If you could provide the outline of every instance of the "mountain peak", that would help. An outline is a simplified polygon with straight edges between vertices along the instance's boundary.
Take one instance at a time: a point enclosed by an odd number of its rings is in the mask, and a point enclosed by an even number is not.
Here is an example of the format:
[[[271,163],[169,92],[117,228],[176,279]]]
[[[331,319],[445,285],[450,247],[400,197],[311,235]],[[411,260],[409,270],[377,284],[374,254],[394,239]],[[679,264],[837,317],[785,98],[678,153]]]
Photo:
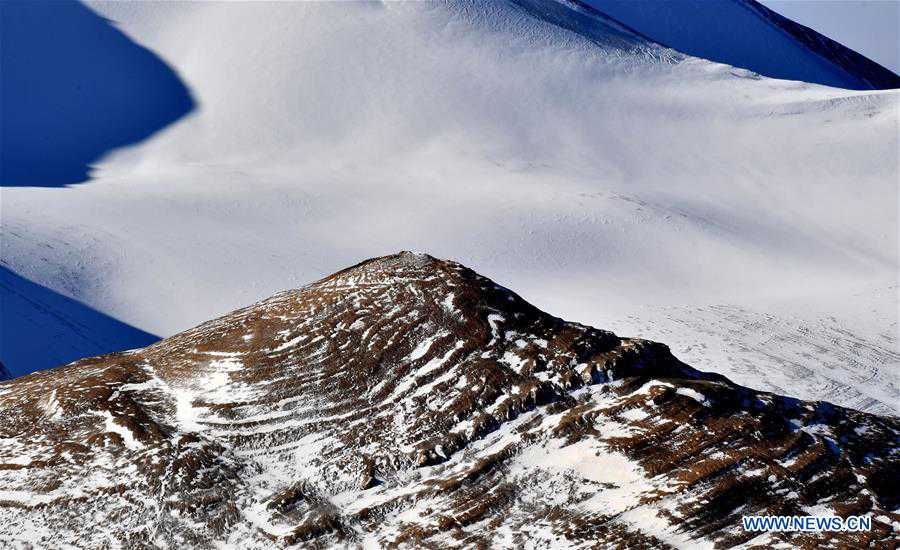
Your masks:
[[[409,278],[427,278],[458,269],[462,267],[452,262],[439,260],[427,254],[403,250],[397,253],[369,259],[335,273],[313,284],[313,286],[327,284],[350,284],[357,280],[373,283],[379,282],[387,284],[391,283],[398,279]]]
[[[892,89],[900,87],[900,77],[871,60],[814,30],[790,20],[767,8],[755,0],[684,0],[665,2],[622,0],[586,0],[590,6],[656,43],[689,55],[750,70],[761,75],[781,79],[802,81],[851,89]]]
[[[898,503],[896,483],[897,421],[818,403],[807,403],[739,387],[719,376],[702,374],[677,361],[663,344],[627,338],[553,317],[464,266],[425,255],[403,252],[366,261],[303,288],[282,293],[142,349],[88,359],[0,384],[0,520],[5,526],[2,542],[32,543],[39,524],[53,530],[55,542],[87,547],[106,544],[110,535],[124,545],[263,548],[311,542],[455,547],[516,545],[520,537],[572,546],[598,541],[629,545],[739,544],[758,535],[733,529],[739,514],[799,514],[822,507],[874,517],[872,532],[826,534],[831,542],[862,544],[888,536]],[[822,541],[791,533],[772,533],[765,541],[810,546]],[[86,511],[101,524],[114,520],[120,528],[108,535],[80,520]]]

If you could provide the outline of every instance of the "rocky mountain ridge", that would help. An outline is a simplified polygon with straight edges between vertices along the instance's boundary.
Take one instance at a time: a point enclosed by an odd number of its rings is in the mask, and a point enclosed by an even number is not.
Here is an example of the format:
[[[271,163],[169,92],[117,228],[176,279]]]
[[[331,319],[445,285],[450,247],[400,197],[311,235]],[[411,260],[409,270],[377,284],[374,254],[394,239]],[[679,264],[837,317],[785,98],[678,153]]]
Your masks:
[[[734,385],[720,376],[698,372],[674,358],[666,346],[564,321],[536,309],[514,293],[460,265],[419,254],[403,253],[363,262],[303,288],[282,293],[142,349],[86,359],[0,384],[0,542],[20,546],[105,548],[119,544],[129,548],[317,546],[504,547],[538,546],[767,547],[779,542],[811,548],[827,544],[854,547],[896,543],[900,501],[897,421],[817,402],[803,402]],[[872,531],[818,534],[743,532],[741,515],[867,514],[873,518]]]

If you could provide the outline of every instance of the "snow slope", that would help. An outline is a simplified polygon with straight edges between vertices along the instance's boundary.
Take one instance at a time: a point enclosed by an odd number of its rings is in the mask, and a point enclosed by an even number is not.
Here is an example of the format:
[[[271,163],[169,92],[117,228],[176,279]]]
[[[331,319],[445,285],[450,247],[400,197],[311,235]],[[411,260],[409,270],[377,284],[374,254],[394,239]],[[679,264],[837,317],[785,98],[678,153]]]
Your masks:
[[[399,249],[425,250],[459,260],[509,286],[548,312],[617,331],[672,342],[675,355],[707,369],[697,358],[715,353],[715,369],[750,387],[782,390],[880,412],[897,411],[900,394],[897,345],[897,92],[851,91],[767,78],[662,48],[617,23],[577,5],[547,2],[356,3],[96,3],[89,6],[176,69],[198,104],[194,112],[142,144],[112,153],[96,166],[94,181],[67,189],[3,188],[3,264],[17,275],[148,333],[165,336],[284,288],[294,287],[356,260]],[[775,352],[760,353],[758,323],[770,329]],[[823,322],[848,345],[820,341]],[[51,365],[12,366],[5,345],[0,358],[18,372]],[[4,318],[4,332],[17,327]]]

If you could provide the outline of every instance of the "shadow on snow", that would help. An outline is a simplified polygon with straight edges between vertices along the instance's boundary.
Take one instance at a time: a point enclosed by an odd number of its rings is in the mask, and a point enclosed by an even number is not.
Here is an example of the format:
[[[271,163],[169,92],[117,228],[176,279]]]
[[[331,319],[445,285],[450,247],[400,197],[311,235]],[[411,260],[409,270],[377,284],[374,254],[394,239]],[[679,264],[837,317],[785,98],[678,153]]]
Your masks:
[[[97,311],[86,305],[28,280],[4,267],[0,267],[0,359],[13,376],[20,376],[39,370],[55,367],[81,358],[149,345],[160,338]]]
[[[112,149],[139,142],[190,112],[196,106],[189,91],[172,68],[150,51],[132,41],[111,23],[80,3],[72,0],[33,1],[4,0],[0,5],[0,79],[3,83],[0,98],[0,186],[26,186],[57,187],[84,182],[90,179],[90,165]]]

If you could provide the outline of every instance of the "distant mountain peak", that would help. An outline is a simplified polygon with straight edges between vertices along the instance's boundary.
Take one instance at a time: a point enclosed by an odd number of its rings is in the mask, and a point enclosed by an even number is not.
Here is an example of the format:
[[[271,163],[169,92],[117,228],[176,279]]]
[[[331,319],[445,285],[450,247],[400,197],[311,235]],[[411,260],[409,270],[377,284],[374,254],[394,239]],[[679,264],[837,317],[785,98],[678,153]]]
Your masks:
[[[591,11],[613,20],[647,39],[689,55],[750,70],[762,75],[781,79],[801,81],[853,89],[900,89],[900,77],[877,63],[812,29],[786,18],[754,0],[675,0],[664,2],[640,0],[562,0],[563,4],[575,6],[575,10],[582,10],[585,3]]]
[[[308,544],[411,545],[518,547],[526,541],[565,547],[601,542],[634,546],[768,544],[865,544],[889,537],[897,515],[896,458],[900,425],[896,420],[750,390],[682,365],[663,344],[626,338],[547,315],[501,286],[459,264],[422,254],[404,252],[365,261],[300,289],[288,291],[139,350],[86,359],[0,384],[0,543],[41,543],[38,523],[52,531],[54,543],[91,547],[115,542],[121,545],[210,548],[234,543],[249,549]],[[774,533],[760,537],[739,529],[740,514],[801,514],[827,509],[838,514],[866,514],[873,518],[873,530],[862,533]]]
[[[812,52],[819,56],[824,60],[835,64],[853,77],[858,78],[865,88],[878,89],[895,89],[900,88],[900,76],[870,59],[826,36],[812,29],[787,18],[768,8],[755,0],[743,0],[753,9],[757,11],[774,25],[795,38]]]

